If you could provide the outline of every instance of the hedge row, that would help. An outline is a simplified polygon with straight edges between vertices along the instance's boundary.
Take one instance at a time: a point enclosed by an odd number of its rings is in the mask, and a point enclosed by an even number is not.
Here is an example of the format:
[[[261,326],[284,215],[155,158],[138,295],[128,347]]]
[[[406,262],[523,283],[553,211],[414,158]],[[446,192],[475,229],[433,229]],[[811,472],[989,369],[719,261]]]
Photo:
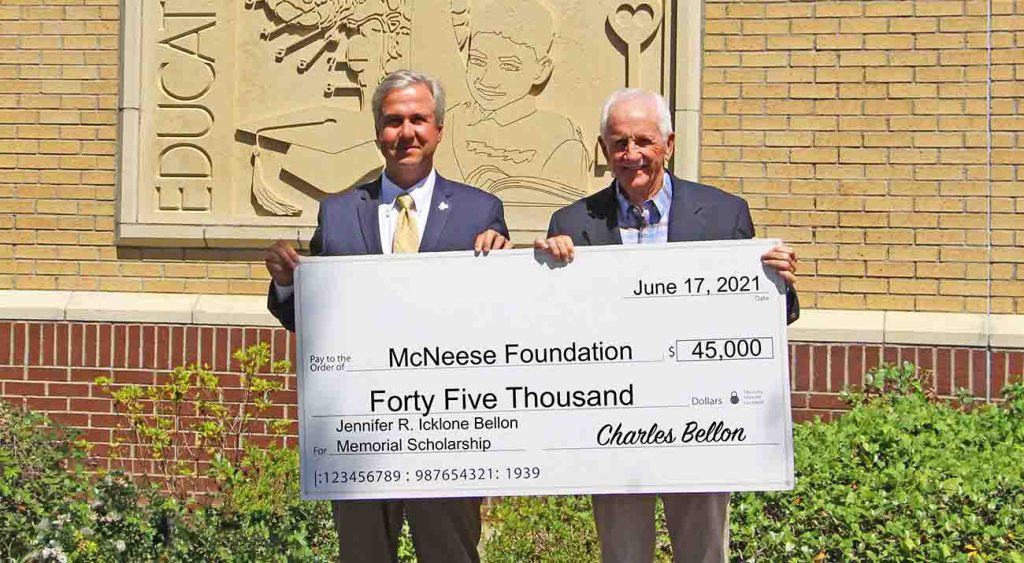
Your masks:
[[[935,400],[910,365],[873,370],[864,391],[847,396],[852,410],[833,423],[801,423],[794,428],[796,487],[793,492],[733,494],[731,558],[738,561],[1024,561],[1024,384],[1014,382],[1004,390],[1005,400],[998,404],[955,404]],[[299,501],[295,450],[249,448],[238,466],[219,466],[216,490],[200,503],[117,473],[97,475],[84,471],[89,447],[73,432],[50,424],[41,416],[18,411],[0,401],[0,561],[335,561],[338,551],[327,503]],[[482,551],[488,563],[534,561],[597,561],[598,547],[587,496],[504,498],[489,509]],[[662,530],[658,539],[658,559],[670,561],[669,541]],[[401,559],[414,560],[407,533],[402,540]]]

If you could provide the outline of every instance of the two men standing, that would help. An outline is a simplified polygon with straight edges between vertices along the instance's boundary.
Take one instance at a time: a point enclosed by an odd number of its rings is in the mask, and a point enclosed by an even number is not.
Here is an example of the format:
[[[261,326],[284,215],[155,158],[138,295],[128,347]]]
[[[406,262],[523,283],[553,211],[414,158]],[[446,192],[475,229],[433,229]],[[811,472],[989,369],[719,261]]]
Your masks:
[[[444,94],[437,82],[418,73],[399,71],[386,77],[372,97],[379,148],[387,161],[380,179],[323,201],[310,248],[312,255],[340,255],[467,250],[482,252],[511,247],[500,200],[475,188],[445,180],[433,170],[433,154],[443,134]],[[616,177],[612,185],[557,212],[552,218],[547,239],[537,241],[534,247],[564,261],[573,259],[575,245],[644,244],[660,242],[751,238],[754,230],[745,201],[708,186],[680,180],[667,173],[664,167],[675,146],[668,107],[662,97],[636,89],[616,92],[602,110],[600,142]],[[480,537],[479,499],[429,499],[425,500],[337,501],[333,505],[343,561],[395,561],[403,511],[408,517],[419,560],[424,563],[479,561],[476,545]],[[724,561],[728,540],[728,493],[663,495],[676,561]],[[654,495],[595,495],[594,508],[604,562],[647,562],[654,558]],[[273,278],[267,306],[286,328],[294,330],[293,272],[300,259],[292,248],[280,241],[267,250],[266,265]],[[763,264],[776,269],[787,282],[787,315],[791,322],[798,314],[798,305],[791,284],[795,281],[796,255],[791,249],[779,246],[761,256]]]

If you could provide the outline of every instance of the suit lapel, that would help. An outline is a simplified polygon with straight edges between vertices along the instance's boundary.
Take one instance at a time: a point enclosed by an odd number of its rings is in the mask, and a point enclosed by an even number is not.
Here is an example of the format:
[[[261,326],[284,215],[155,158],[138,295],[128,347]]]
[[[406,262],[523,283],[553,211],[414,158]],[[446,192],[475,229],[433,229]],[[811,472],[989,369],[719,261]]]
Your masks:
[[[687,190],[686,182],[670,175],[673,186],[673,196],[669,215],[668,238],[669,242],[695,241],[704,240],[705,224],[705,218],[700,205],[693,201],[692,194]]]
[[[451,203],[450,199],[453,191],[451,183],[439,175],[437,175],[430,205],[430,210],[419,250],[421,252],[434,252],[438,250],[440,239],[451,211]]]
[[[621,234],[618,224],[618,204],[615,193],[615,181],[609,187],[593,195],[587,205],[590,220],[584,229],[583,234],[588,244],[593,246],[622,244]]]
[[[381,195],[381,179],[379,176],[375,181],[367,185],[361,193],[362,200],[358,208],[358,216],[360,228],[368,254],[382,254],[378,209]]]

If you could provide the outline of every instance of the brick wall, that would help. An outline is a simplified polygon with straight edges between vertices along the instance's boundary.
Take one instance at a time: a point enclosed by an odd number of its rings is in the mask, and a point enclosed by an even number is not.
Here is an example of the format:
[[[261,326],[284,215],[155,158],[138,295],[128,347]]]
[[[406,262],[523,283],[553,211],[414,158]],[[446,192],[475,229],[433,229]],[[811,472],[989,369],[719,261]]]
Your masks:
[[[224,387],[237,389],[237,363],[230,357],[233,350],[261,341],[270,343],[275,360],[294,357],[294,338],[282,329],[112,323],[44,322],[0,321],[0,396],[4,401],[48,414],[56,420],[84,430],[86,438],[94,444],[94,457],[102,464],[140,468],[131,451],[126,451],[120,459],[110,459],[111,446],[124,420],[114,414],[112,402],[94,382],[97,376],[113,377],[114,384],[158,384],[174,366],[197,362],[208,365],[221,376]],[[792,343],[790,349],[793,418],[798,421],[821,417],[828,420],[845,410],[838,393],[847,386],[862,384],[864,371],[883,362],[909,361],[933,370],[933,384],[939,393],[947,396],[962,388],[977,397],[986,397],[986,351],[969,348],[890,346],[851,344],[837,345]],[[1024,374],[1024,350],[995,350],[992,355],[992,390],[995,395],[1011,374]],[[268,413],[269,417],[297,420],[295,377],[285,376],[285,389],[274,396],[276,404]],[[257,431],[257,439],[270,439],[269,433]],[[288,443],[294,444],[295,425]]]
[[[703,179],[741,194],[751,202],[760,233],[794,242],[804,260],[801,287],[804,307],[984,312],[988,305],[987,275],[991,263],[994,312],[1024,313],[1024,214],[1024,164],[1024,1],[993,0],[991,67],[988,63],[987,0],[769,1],[706,1]],[[114,246],[114,180],[117,126],[119,0],[2,0],[0,14],[0,288],[251,294],[264,293],[267,277],[258,252],[191,249],[140,249]],[[991,108],[992,155],[987,155],[987,90],[990,77],[993,100]],[[990,257],[987,205],[993,208]]]
[[[166,382],[166,375],[176,366],[198,363],[207,366],[219,376],[226,397],[239,396],[239,364],[231,355],[235,350],[261,342],[270,344],[273,361],[294,357],[294,336],[282,329],[169,325],[54,322],[22,322],[0,321],[0,397],[8,403],[48,414],[57,421],[83,430],[87,439],[94,445],[93,454],[101,464],[140,469],[135,451],[126,450],[115,459],[111,459],[111,448],[127,421],[115,413],[112,400],[94,381],[101,376],[113,378],[113,387],[126,384],[152,385]],[[295,376],[283,376],[284,389],[272,395],[275,405],[266,411],[265,419],[297,420]],[[261,418],[253,427],[253,439],[260,442],[274,439]],[[287,444],[296,445],[297,426],[293,426]]]
[[[702,178],[744,196],[750,204],[761,234],[794,242],[803,258],[802,301],[809,308],[827,308],[986,312],[989,302],[988,278],[991,267],[993,312],[1024,313],[1024,192],[1024,1],[993,0],[990,39],[986,0],[798,1],[706,1]],[[990,112],[992,153],[987,150]],[[991,113],[987,97],[991,78]],[[991,230],[986,212],[991,204]]]
[[[0,4],[0,264],[0,289],[44,289],[249,294],[265,292],[268,278],[258,252],[193,249],[145,249],[114,246],[120,0],[3,0]]]

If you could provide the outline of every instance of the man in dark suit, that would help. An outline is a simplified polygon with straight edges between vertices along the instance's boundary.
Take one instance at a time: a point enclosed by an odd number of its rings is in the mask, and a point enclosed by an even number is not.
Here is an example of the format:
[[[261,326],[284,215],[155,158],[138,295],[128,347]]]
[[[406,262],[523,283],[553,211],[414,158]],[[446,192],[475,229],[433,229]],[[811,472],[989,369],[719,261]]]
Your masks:
[[[572,260],[575,245],[647,244],[663,242],[743,239],[755,236],[749,208],[743,199],[709,186],[682,180],[666,172],[664,166],[675,148],[669,107],[662,96],[638,89],[620,90],[610,97],[602,110],[600,144],[616,179],[607,188],[557,211],[551,219],[547,238],[536,241],[535,248],[549,252],[558,260]],[[729,493],[704,493],[700,494],[662,494],[675,562],[725,562],[728,548],[728,519]],[[604,563],[651,562],[654,555],[655,534],[654,517],[656,495],[648,494],[593,495],[593,507]],[[796,254],[790,247],[777,246],[762,256],[762,263],[777,270],[787,285],[787,321],[792,322],[799,316],[799,305],[792,285],[796,280]]]
[[[317,228],[310,242],[310,253],[315,256],[475,250],[481,252],[511,247],[500,199],[473,187],[445,180],[434,171],[433,156],[442,135],[444,110],[444,92],[434,79],[409,71],[397,71],[387,76],[374,93],[372,103],[379,147],[385,159],[385,170],[379,179],[321,201]],[[333,512],[343,563],[397,562],[398,540],[404,513],[408,518],[419,562],[424,563],[478,563],[477,544],[481,534],[480,498],[456,498],[372,501],[334,501]],[[265,263],[273,279],[268,298],[268,308],[288,330],[294,330],[293,272],[301,260],[293,248],[281,240],[267,250]],[[410,284],[409,291],[415,293],[415,284]]]

